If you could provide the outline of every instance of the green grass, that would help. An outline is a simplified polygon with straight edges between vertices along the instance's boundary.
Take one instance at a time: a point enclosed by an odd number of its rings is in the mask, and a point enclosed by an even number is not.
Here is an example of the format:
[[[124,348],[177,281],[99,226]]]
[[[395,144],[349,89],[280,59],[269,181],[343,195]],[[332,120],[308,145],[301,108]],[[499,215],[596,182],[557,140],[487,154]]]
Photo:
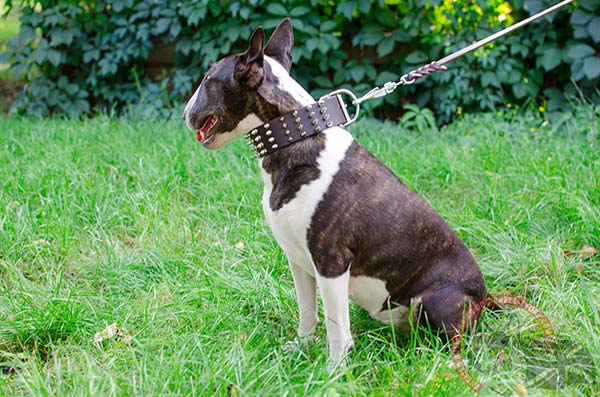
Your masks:
[[[300,351],[283,351],[282,346],[295,335],[296,307],[292,280],[283,255],[268,230],[260,206],[261,185],[258,168],[243,142],[236,142],[218,152],[204,151],[180,122],[130,121],[102,117],[90,120],[0,119],[0,396],[189,396],[369,395],[444,396],[469,395],[469,390],[451,367],[450,351],[435,338],[417,333],[403,335],[376,323],[355,305],[350,310],[356,344],[343,369],[328,375],[324,325],[319,327],[317,342]],[[471,116],[438,132],[409,132],[393,124],[365,120],[350,128],[354,135],[415,190],[428,199],[473,250],[493,294],[508,292],[525,297],[549,315],[559,337],[560,360],[540,347],[528,318],[510,309],[498,317],[485,315],[478,333],[469,340],[464,353],[474,374],[487,383],[482,395],[492,395],[492,388],[510,394],[522,383],[531,395],[597,396],[600,386],[600,265],[598,256],[564,255],[589,245],[600,249],[600,146],[598,137],[600,109],[582,105],[576,114],[546,124],[530,115],[507,114]],[[523,365],[549,353],[551,365],[586,366],[565,384],[536,387]],[[133,338],[128,342],[117,338],[94,347],[94,335],[115,321]]]

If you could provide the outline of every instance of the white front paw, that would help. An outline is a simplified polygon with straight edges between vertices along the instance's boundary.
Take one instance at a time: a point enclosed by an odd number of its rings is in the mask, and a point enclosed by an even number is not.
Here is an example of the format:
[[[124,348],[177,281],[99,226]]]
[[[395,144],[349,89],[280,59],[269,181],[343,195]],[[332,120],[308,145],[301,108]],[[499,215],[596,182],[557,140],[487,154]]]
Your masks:
[[[302,337],[298,336],[292,340],[288,341],[283,345],[282,349],[287,352],[294,351],[298,351],[312,343],[316,338],[313,332],[310,334]]]
[[[345,368],[345,359],[347,355],[350,350],[354,345],[352,338],[348,341],[335,346],[330,346],[330,352],[328,360],[328,367],[329,372],[333,371],[339,368]]]

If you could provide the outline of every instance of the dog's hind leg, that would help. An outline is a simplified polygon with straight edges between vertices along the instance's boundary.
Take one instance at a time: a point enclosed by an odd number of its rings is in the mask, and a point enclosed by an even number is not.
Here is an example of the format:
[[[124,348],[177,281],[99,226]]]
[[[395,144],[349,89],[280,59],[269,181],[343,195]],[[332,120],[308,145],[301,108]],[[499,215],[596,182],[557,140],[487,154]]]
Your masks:
[[[317,273],[316,278],[323,301],[326,320],[327,335],[329,344],[329,359],[330,363],[337,363],[341,361],[344,355],[354,344],[350,330],[349,309],[349,299],[348,294],[349,288],[350,270],[348,269],[342,275],[331,278],[322,276]]]
[[[294,282],[299,311],[299,315],[298,338],[300,342],[309,342],[319,321],[317,313],[316,294],[316,281],[314,277],[306,272],[297,265],[290,261],[290,266]]]

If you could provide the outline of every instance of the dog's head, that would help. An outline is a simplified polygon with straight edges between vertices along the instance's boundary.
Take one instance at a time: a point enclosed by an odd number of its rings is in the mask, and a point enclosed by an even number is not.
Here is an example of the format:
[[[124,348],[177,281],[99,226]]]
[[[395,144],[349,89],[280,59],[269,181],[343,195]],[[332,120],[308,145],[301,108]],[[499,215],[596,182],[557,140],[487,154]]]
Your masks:
[[[205,75],[196,91],[187,104],[184,113],[184,120],[189,128],[197,131],[197,140],[210,149],[219,149],[227,143],[272,118],[314,101],[310,95],[288,75],[292,62],[293,35],[291,21],[285,18],[279,25],[272,35],[268,43],[264,47],[264,32],[261,26],[252,33],[248,50],[241,54],[227,56],[212,65]]]

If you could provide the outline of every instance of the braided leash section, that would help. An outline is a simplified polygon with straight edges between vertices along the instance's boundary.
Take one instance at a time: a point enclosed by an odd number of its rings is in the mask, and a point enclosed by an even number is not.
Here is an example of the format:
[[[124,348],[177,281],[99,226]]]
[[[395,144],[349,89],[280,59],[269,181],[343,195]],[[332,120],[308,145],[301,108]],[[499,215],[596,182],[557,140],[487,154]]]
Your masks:
[[[418,79],[424,77],[433,73],[439,70],[447,70],[447,67],[443,64],[442,64],[437,61],[434,61],[430,63],[420,67],[406,74],[401,77],[398,85],[403,84],[413,84]]]

